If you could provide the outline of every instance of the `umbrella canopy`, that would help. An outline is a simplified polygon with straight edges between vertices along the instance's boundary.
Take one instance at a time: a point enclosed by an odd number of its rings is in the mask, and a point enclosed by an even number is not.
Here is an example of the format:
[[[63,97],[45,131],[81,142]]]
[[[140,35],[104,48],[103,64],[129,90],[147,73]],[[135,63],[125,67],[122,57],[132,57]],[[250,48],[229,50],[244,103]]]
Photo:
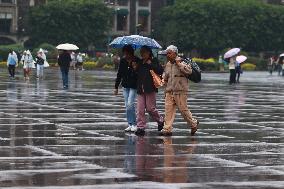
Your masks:
[[[78,50],[79,49],[76,45],[67,43],[63,44],[61,44],[56,47],[58,50]]]
[[[247,59],[247,57],[242,55],[241,56],[237,56],[236,61],[240,64],[246,61]]]
[[[224,54],[224,59],[230,58],[236,55],[240,52],[240,48],[234,48],[228,51]]]
[[[280,57],[284,57],[284,53],[280,54],[279,58]]]
[[[140,48],[143,46],[147,46],[150,48],[154,49],[158,49],[162,48],[155,40],[150,38],[138,35],[129,35],[131,36],[127,36],[119,37],[115,38],[109,45],[114,48],[121,48],[126,45],[132,45],[134,49],[139,48]]]

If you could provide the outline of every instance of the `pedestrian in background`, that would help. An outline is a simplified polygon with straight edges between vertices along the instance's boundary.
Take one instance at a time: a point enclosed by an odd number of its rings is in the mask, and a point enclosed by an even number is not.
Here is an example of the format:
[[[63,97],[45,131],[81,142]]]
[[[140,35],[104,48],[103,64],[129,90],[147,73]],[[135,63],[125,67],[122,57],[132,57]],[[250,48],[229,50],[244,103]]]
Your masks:
[[[161,75],[163,74],[163,68],[159,63],[157,58],[154,58],[152,51],[149,47],[143,46],[140,51],[141,56],[142,58],[136,66],[135,64],[135,69],[137,72],[137,91],[138,95],[137,100],[137,131],[134,133],[137,135],[145,135],[146,121],[145,109],[153,119],[158,125],[158,130],[161,131],[163,127],[164,123],[164,118],[161,116],[156,107],[156,94],[158,90],[154,85],[153,78],[149,70],[153,70],[156,74]]]
[[[241,64],[236,61],[236,69],[235,67],[236,73],[236,83],[240,83],[240,82],[239,79],[240,81],[240,76],[243,72],[241,66]]]
[[[45,52],[41,51],[38,51],[36,58],[36,62],[37,76],[38,79],[43,78],[44,64],[45,60],[44,59],[43,53]]]
[[[64,89],[68,89],[69,87],[69,82],[68,77],[70,65],[72,60],[71,57],[70,53],[66,50],[62,50],[58,58],[58,65],[59,65],[62,76],[63,86]]]
[[[77,60],[76,61],[76,56],[75,52],[72,52],[71,55],[71,60],[70,67],[74,68],[72,69],[75,70],[76,70]]]
[[[268,70],[270,74],[271,76],[273,72],[273,71],[275,68],[275,64],[276,60],[275,56],[271,56],[268,60]]]
[[[178,57],[178,49],[176,46],[170,45],[166,50],[168,62],[167,62],[163,76],[165,84],[165,124],[160,134],[167,135],[171,135],[173,127],[172,126],[175,118],[176,108],[177,106],[181,114],[191,128],[191,135],[193,135],[197,132],[199,122],[193,117],[190,111],[187,106],[187,102],[189,86],[189,81],[188,76],[192,73],[192,69],[190,65],[182,61],[180,57]]]
[[[234,57],[230,57],[228,60],[229,63],[230,77],[229,83],[231,84],[235,84],[236,82],[236,56],[232,56]]]
[[[30,78],[31,70],[33,66],[34,62],[33,64],[33,58],[30,51],[28,50],[25,52],[24,53],[21,59],[21,62],[23,65],[24,78],[25,80],[29,80]]]
[[[83,58],[82,53],[78,53],[77,57],[76,58],[77,62],[76,63],[77,70],[80,70],[80,68],[82,72],[84,70],[83,67]]]
[[[130,45],[125,45],[122,50],[123,54],[123,58],[120,61],[120,62],[115,83],[114,95],[118,95],[118,88],[120,84],[122,85],[123,89],[123,93],[125,104],[126,112],[126,116],[128,124],[128,127],[124,130],[127,132],[134,132],[137,130],[136,121],[136,117],[135,104],[137,93],[137,76],[136,72],[133,67],[134,63],[138,62],[139,58],[134,55],[134,50],[132,46]]]
[[[18,60],[13,51],[10,51],[9,56],[8,54],[7,64],[9,75],[9,76],[11,79],[15,79],[15,70]]]

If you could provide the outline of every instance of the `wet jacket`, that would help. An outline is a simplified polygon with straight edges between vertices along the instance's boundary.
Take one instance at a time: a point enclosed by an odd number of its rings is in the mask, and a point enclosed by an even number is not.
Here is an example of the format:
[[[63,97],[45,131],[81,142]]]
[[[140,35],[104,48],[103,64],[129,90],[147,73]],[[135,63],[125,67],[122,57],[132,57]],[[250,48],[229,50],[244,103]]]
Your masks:
[[[186,76],[190,75],[192,73],[192,69],[186,63],[182,62],[181,63],[179,67],[176,63],[168,62],[166,65],[163,77],[165,83],[166,89],[165,87],[165,92],[183,93],[187,93],[189,88],[189,80]]]
[[[133,67],[132,66],[132,62],[131,64],[127,62],[128,61],[124,58],[120,60],[119,68],[117,73],[117,77],[115,81],[115,87],[117,90],[121,82],[122,87],[126,88],[130,88],[135,89],[137,88],[137,74]],[[138,63],[140,61],[139,58],[135,57],[134,60],[134,62]]]
[[[71,60],[71,55],[67,52],[63,52],[63,53],[59,55],[58,61],[58,65],[59,65],[61,69],[69,69]]]
[[[158,59],[155,58],[153,59],[151,64],[145,63],[141,60],[138,65],[137,70],[138,77],[137,86],[137,93],[140,94],[156,92],[158,92],[157,88],[154,85],[152,76],[150,72],[150,70],[153,70],[156,74],[161,75],[163,74],[163,67],[159,64]]]

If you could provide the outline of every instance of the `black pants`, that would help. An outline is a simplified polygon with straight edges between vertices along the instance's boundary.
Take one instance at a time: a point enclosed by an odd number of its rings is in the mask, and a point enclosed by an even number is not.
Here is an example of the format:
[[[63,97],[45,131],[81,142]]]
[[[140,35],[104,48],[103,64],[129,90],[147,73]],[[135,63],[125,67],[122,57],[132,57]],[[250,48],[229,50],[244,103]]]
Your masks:
[[[15,77],[15,65],[9,65],[8,68],[8,72],[9,70],[10,77]]]
[[[236,70],[235,69],[231,69],[230,72],[230,84],[236,83]]]

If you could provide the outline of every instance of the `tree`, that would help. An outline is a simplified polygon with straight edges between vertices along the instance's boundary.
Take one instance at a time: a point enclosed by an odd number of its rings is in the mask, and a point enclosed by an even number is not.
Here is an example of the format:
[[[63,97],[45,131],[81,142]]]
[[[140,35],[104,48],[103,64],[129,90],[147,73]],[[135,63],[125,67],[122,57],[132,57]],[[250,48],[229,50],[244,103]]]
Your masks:
[[[106,39],[106,34],[110,27],[110,19],[112,16],[112,11],[99,0],[53,0],[42,6],[36,7],[32,9],[29,15],[30,24],[30,28],[29,28],[31,39],[36,46],[42,43],[49,43],[55,45],[62,43],[74,43],[82,47],[87,48],[89,45],[102,46]]]
[[[178,0],[175,5],[164,8],[160,14],[160,21],[157,27],[161,37],[160,40],[165,42],[166,45],[173,43],[177,45],[182,49],[186,51],[191,51],[192,49],[196,49],[204,55],[210,55],[215,54],[228,47],[240,47],[245,50],[258,52],[261,51],[283,49],[284,33],[282,27],[284,24],[284,7],[265,4],[256,0],[240,0],[236,1],[228,0]]]

